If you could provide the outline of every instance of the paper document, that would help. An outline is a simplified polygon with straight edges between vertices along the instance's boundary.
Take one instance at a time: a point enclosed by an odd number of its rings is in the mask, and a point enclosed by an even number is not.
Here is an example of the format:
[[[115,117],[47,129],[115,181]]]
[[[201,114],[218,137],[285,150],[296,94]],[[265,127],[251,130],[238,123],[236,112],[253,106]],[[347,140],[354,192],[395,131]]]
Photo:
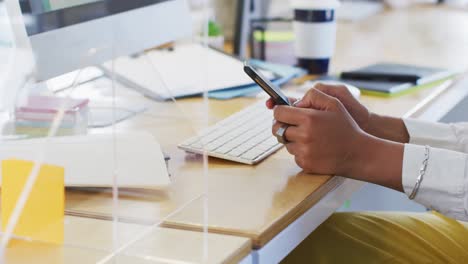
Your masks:
[[[166,99],[197,95],[207,91],[219,90],[249,85],[255,83],[243,72],[243,62],[235,58],[218,51],[195,44],[182,44],[176,46],[174,50],[149,51],[147,57],[142,56],[138,58],[123,58],[118,60],[115,69],[116,73],[133,83],[144,89],[149,90],[144,94],[150,97]],[[261,71],[268,78],[273,80],[274,76],[271,72],[265,71]]]
[[[117,134],[115,140],[115,148],[116,154],[114,163],[114,139],[112,134],[101,134],[81,136],[59,137],[50,139],[46,147],[45,163],[52,164],[65,168],[65,185],[77,187],[109,187],[113,186],[115,170],[117,177],[117,183],[119,187],[142,188],[164,187],[170,184],[167,167],[159,144],[151,134],[143,132]],[[22,140],[1,142],[0,155],[0,160],[17,159],[34,161],[38,157],[39,151],[43,151],[43,139]]]

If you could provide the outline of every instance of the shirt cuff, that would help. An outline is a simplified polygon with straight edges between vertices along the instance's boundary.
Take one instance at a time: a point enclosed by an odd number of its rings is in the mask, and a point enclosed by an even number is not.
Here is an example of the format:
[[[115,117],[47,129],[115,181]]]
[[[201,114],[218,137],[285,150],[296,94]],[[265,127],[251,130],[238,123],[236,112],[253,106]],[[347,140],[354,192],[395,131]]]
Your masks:
[[[427,169],[415,199],[415,201],[431,209],[438,211],[443,214],[451,216],[466,216],[465,205],[465,188],[467,184],[465,177],[467,162],[467,154],[441,149],[431,148]],[[409,196],[415,187],[416,181],[419,175],[419,171],[425,158],[425,147],[416,145],[406,144],[405,147],[402,174],[402,182],[405,193]]]
[[[433,147],[449,149],[456,150],[458,149],[458,141],[455,133],[450,125],[446,124],[431,122],[424,121],[413,119],[403,119],[404,122],[410,137],[410,143],[418,145],[429,145]]]

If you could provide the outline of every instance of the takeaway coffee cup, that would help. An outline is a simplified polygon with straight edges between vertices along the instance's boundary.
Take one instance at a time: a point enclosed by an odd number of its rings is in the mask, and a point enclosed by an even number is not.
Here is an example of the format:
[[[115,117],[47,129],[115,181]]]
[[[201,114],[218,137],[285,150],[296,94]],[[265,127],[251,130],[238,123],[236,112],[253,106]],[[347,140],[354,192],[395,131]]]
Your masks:
[[[336,40],[336,30],[337,26],[336,22],[335,11],[339,4],[339,0],[292,0],[292,6],[294,10],[295,53],[299,66],[305,69],[311,74],[324,74],[328,73],[330,61],[334,53]]]

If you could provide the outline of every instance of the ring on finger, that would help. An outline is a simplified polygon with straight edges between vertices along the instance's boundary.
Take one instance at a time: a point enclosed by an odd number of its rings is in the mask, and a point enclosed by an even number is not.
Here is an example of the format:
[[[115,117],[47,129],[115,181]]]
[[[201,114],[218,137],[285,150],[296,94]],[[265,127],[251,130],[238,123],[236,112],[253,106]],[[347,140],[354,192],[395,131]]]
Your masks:
[[[285,136],[286,131],[289,127],[289,125],[285,124],[284,124],[275,132],[275,136],[277,139],[279,143],[285,144],[289,143]]]

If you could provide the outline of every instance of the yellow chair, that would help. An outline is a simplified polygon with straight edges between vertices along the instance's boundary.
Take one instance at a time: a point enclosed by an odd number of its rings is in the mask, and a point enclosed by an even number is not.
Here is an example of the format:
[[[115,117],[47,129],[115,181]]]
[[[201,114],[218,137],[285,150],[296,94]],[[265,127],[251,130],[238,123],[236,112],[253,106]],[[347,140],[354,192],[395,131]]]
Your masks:
[[[406,263],[468,263],[468,224],[451,219],[437,213],[425,213],[366,212],[362,213],[336,213],[320,226],[288,256],[281,263]]]

